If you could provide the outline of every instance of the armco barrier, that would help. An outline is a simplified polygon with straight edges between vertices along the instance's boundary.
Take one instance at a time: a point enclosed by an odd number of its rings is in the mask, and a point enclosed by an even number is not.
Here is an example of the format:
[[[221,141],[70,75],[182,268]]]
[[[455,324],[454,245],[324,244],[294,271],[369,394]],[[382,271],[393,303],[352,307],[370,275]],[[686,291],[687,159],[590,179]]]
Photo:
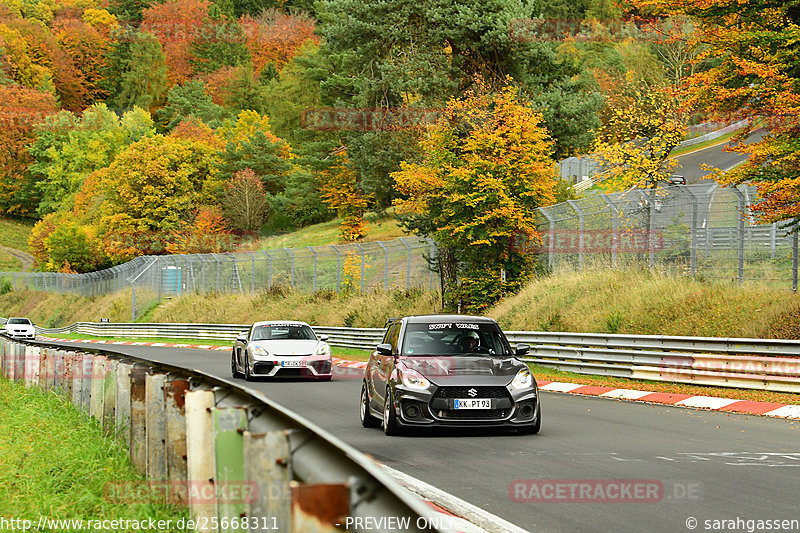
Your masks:
[[[367,457],[320,428],[256,392],[200,372],[144,360],[103,349],[75,349],[39,342],[19,342],[0,337],[0,368],[3,377],[65,394],[76,406],[99,421],[105,432],[116,435],[129,446],[132,463],[148,482],[105,487],[105,498],[127,503],[169,502],[188,506],[197,531],[211,532],[244,531],[323,532],[336,531],[335,524],[351,524],[357,519],[388,517],[409,520],[403,531],[423,532],[444,531],[442,516],[400,486]]]
[[[63,328],[36,328],[38,333],[44,335],[57,335],[63,333],[73,333],[97,336],[111,336],[135,338],[152,338],[203,339],[233,342],[239,333],[249,330],[251,324],[201,324],[179,323],[101,323],[79,322]],[[370,349],[380,342],[383,336],[384,328],[353,328],[313,326],[314,331],[320,335],[328,335],[330,343],[337,346]]]
[[[506,335],[511,343],[524,343],[532,346],[526,361],[566,371],[650,380],[790,392],[800,392],[800,340],[756,339],[545,332],[507,331]],[[46,335],[69,332],[106,336],[185,338],[213,339],[231,342],[240,332],[250,328],[248,324],[153,324],[131,323],[76,323],[66,328],[37,330]],[[313,326],[315,332],[329,336],[329,342],[337,346],[371,349],[382,340],[384,329]]]
[[[775,339],[717,338],[666,336],[511,331],[506,333],[511,343],[526,343],[532,346],[526,361],[563,370],[586,374],[596,374],[649,380],[789,392],[800,392],[800,341]]]

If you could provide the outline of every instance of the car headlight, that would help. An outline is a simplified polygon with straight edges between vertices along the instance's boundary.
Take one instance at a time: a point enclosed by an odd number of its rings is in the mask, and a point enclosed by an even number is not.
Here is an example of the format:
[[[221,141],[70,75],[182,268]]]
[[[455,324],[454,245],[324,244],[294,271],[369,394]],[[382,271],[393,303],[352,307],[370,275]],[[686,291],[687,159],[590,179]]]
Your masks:
[[[402,382],[406,387],[419,390],[427,390],[430,386],[430,381],[417,372],[412,370],[405,370],[401,372]]]
[[[256,345],[252,347],[252,352],[254,356],[264,357],[269,356],[269,354],[267,350],[261,346]]]
[[[327,357],[331,355],[331,350],[330,346],[326,343],[324,342],[320,342],[317,347],[316,354],[316,355],[321,356],[325,356]]]
[[[520,389],[527,388],[531,387],[533,383],[533,377],[528,367],[520,370],[511,383],[513,389]]]

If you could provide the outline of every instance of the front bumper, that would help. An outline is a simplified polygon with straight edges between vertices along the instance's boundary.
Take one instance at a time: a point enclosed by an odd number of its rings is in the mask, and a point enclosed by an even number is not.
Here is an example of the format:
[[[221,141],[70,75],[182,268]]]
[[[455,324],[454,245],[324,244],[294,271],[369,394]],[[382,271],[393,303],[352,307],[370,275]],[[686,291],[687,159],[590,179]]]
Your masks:
[[[29,339],[33,340],[36,336],[35,332],[10,331],[3,332],[9,337],[13,339]]]
[[[332,362],[329,356],[275,356],[257,359],[251,362],[250,374],[255,377],[301,378],[312,379],[330,379],[332,375]]]
[[[506,389],[506,395],[492,398],[492,408],[483,410],[464,410],[454,409],[453,399],[443,398],[443,394],[437,392],[440,387],[432,386],[430,390],[420,391],[397,384],[393,389],[394,401],[397,417],[397,424],[402,427],[504,428],[520,428],[534,424],[537,418],[539,397],[537,389],[511,390]]]

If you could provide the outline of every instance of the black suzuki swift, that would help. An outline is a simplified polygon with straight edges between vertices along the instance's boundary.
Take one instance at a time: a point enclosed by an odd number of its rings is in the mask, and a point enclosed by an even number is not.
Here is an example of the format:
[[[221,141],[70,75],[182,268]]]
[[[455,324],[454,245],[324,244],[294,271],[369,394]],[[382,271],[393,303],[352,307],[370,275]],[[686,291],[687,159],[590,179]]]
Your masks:
[[[526,354],[529,346],[521,344],[512,349],[497,323],[490,318],[456,315],[431,315],[389,319],[383,341],[372,354],[366,369],[361,392],[360,415],[363,427],[376,427],[382,423],[386,435],[397,435],[403,428],[440,426],[455,427],[497,427],[514,428],[526,433],[538,433],[541,425],[541,412],[536,382],[527,365],[515,357]]]

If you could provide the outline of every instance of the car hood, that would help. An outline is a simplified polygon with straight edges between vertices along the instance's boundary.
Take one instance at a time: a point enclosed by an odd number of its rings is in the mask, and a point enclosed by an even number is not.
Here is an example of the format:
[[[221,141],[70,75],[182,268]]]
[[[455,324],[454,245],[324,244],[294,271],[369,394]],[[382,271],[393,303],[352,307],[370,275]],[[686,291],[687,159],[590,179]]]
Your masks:
[[[315,340],[261,340],[252,342],[252,344],[260,346],[267,350],[272,355],[310,355],[315,353],[319,341]]]
[[[398,360],[398,367],[414,370],[438,386],[487,385],[507,385],[525,365],[514,357],[496,358],[473,355],[453,356],[417,357],[403,357]]]

